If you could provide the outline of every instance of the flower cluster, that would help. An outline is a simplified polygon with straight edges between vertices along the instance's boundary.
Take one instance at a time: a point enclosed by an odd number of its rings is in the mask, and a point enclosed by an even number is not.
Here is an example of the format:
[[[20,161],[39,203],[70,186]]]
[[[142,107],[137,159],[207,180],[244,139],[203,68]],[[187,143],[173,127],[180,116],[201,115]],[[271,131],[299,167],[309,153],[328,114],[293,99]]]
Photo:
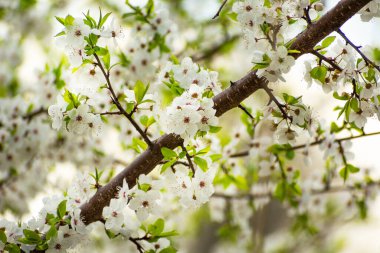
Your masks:
[[[279,80],[285,81],[282,75],[288,72],[294,64],[294,58],[290,55],[286,46],[287,40],[291,39],[294,34],[301,31],[299,28],[305,25],[305,19],[308,20],[317,16],[317,12],[322,10],[323,6],[317,1],[312,4],[307,0],[266,1],[258,0],[247,0],[243,1],[237,1],[233,6],[233,10],[237,15],[237,19],[244,31],[248,48],[254,51],[252,63],[254,63],[259,75],[265,76],[268,80],[273,82]]]
[[[162,82],[180,95],[173,100],[170,106],[166,107],[166,114],[164,120],[166,126],[167,132],[178,134],[187,142],[195,136],[199,132],[206,132],[217,125],[218,120],[215,115],[216,111],[212,108],[214,104],[209,95],[219,92],[220,88],[218,84],[216,72],[211,72],[201,68],[189,58],[184,58],[180,65],[175,65],[169,64],[164,70],[163,78]]]
[[[127,15],[135,15],[141,17],[141,22],[136,22],[132,28],[131,35],[123,52],[127,52],[120,55],[120,59],[127,69],[126,75],[131,83],[139,80],[149,81],[154,80],[157,69],[162,63],[166,61],[170,52],[173,47],[173,39],[176,35],[177,28],[175,23],[170,18],[168,9],[164,5],[148,6],[142,9],[136,9],[136,7],[129,5],[132,9],[132,12]]]
[[[272,129],[278,143],[283,144],[289,143],[290,144],[294,144],[302,130],[307,130],[311,137],[315,132],[318,127],[317,121],[313,115],[310,107],[307,107],[302,101],[302,97],[297,98],[285,93],[284,92],[283,97],[284,103],[277,101],[278,105],[273,101],[267,108],[264,117],[272,122]]]
[[[199,207],[209,201],[211,196],[214,192],[213,182],[215,175],[216,171],[213,167],[205,171],[199,168],[196,168],[193,177],[189,176],[189,169],[184,166],[178,165],[180,166],[176,166],[175,171],[169,170],[165,171],[164,175],[169,183],[170,186],[169,189],[176,194],[174,195],[179,198],[180,203],[186,208],[195,208]]]
[[[333,92],[335,98],[345,102],[344,106],[339,108],[339,115],[345,115],[345,120],[353,124],[360,129],[364,127],[368,118],[379,115],[379,102],[378,97],[380,90],[377,84],[379,77],[379,71],[368,63],[368,59],[363,59],[351,45],[345,43],[341,40],[336,40],[336,36],[329,36],[316,49],[321,50],[331,46],[332,50],[330,50],[326,53],[326,57],[331,60],[330,64],[336,64],[332,67],[327,64],[310,65],[310,61],[306,63],[306,70],[305,79],[309,85],[316,83],[321,86],[325,93]]]

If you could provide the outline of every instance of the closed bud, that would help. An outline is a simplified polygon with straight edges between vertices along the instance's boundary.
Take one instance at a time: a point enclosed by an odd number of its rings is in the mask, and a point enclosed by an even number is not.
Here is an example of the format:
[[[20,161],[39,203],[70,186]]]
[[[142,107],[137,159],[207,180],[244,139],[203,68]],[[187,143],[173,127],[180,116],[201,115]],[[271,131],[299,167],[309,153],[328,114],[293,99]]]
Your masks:
[[[322,11],[323,11],[324,7],[323,3],[317,3],[314,5],[314,9],[319,12]]]

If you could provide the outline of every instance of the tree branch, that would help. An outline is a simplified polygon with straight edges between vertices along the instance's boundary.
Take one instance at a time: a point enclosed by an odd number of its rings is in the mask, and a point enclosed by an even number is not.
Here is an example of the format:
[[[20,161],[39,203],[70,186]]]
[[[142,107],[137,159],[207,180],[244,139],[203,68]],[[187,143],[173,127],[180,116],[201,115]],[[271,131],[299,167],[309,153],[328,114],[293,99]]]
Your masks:
[[[101,219],[103,208],[109,204],[110,200],[116,196],[117,190],[123,183],[125,178],[131,189],[136,183],[136,179],[142,174],[147,174],[153,170],[163,158],[161,151],[161,147],[166,147],[172,149],[182,145],[183,141],[178,135],[172,134],[165,134],[153,143],[152,147],[145,151],[139,156],[127,167],[107,184],[101,188],[89,201],[81,207],[81,215],[86,225]],[[356,13],[367,4],[371,0],[341,0],[338,4],[318,21],[311,25],[302,33],[296,37],[290,49],[302,52],[293,56],[297,58],[303,54],[311,52],[316,44],[333,31],[335,31]],[[213,98],[214,104],[214,108],[218,117],[233,108],[238,107],[239,104],[253,93],[265,86],[269,82],[264,78],[259,78],[255,71],[251,71],[245,76],[236,82],[230,87]]]

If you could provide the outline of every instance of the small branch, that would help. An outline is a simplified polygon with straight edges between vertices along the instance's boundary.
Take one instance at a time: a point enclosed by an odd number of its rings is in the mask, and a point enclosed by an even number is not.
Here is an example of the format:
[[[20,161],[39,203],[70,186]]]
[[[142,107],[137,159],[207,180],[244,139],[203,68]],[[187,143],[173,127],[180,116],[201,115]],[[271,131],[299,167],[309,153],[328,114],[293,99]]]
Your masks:
[[[182,161],[177,161],[171,166],[179,165],[183,165],[189,167],[190,167],[190,164]],[[168,161],[162,161],[158,164],[162,165],[166,163]]]
[[[238,107],[239,108],[253,120],[254,120],[254,119],[253,115],[249,112],[247,108],[246,108],[241,104],[239,104]]]
[[[130,237],[129,240],[133,243],[134,243],[136,247],[139,252],[140,253],[144,253],[144,249],[140,243],[138,239]]]
[[[304,8],[304,15],[303,19],[307,22],[308,26],[311,25],[312,25],[312,21],[310,17],[309,11],[310,9],[310,5],[306,8]]]
[[[367,137],[371,136],[380,135],[380,132],[375,132],[371,133],[354,136],[337,139],[334,141],[339,143],[345,141]],[[291,147],[289,150],[296,150],[304,148],[307,146],[314,146],[319,144],[323,142],[325,140],[323,139],[312,142],[313,143],[308,144],[303,144]],[[249,151],[241,151],[243,152],[236,153],[229,156],[231,158],[235,158],[244,157],[249,155]]]
[[[188,152],[185,146],[182,144],[181,146],[182,150],[186,153],[186,157],[188,161],[188,164],[193,173],[193,178],[195,174],[195,171],[194,166],[192,162],[191,157]]]
[[[312,54],[319,58],[319,59],[324,61],[326,62],[332,67],[336,70],[342,71],[343,70],[340,66],[336,64],[334,60],[327,57],[314,50],[310,53]]]
[[[41,107],[41,108],[37,110],[23,116],[23,119],[28,121],[29,122],[35,117],[39,115],[44,114],[48,112],[47,109]]]
[[[224,0],[222,4],[215,15],[214,15],[212,19],[217,19],[215,18],[219,17],[220,14],[222,10],[226,4],[228,0]]]
[[[96,113],[94,114],[105,115],[121,115],[123,114],[119,111],[120,112],[108,112]]]
[[[111,98],[114,104],[116,105],[120,112],[122,114],[129,120],[134,127],[139,133],[151,149],[153,146],[153,144],[146,133],[144,132],[134,119],[133,120],[132,114],[128,114],[120,103],[114,91],[109,78],[109,72],[106,72],[97,54],[93,54],[97,62],[97,65],[101,70],[106,80],[108,88],[111,93]]]
[[[380,67],[377,65],[372,61],[360,50],[361,46],[356,46],[345,34],[341,29],[337,29],[337,31],[336,32],[345,40],[347,44],[351,45],[351,47],[353,47],[365,61],[367,65],[371,65],[375,68],[380,72]]]
[[[256,199],[273,197],[272,193],[271,192],[261,193],[253,194],[255,193],[243,193],[234,195],[230,194],[218,193],[219,192],[212,194],[212,197],[218,198],[233,199],[246,199],[246,198],[255,200]],[[357,189],[355,186],[341,185],[337,186],[331,187],[329,189],[313,190],[311,191],[311,195],[316,195],[329,194],[333,193],[349,191]],[[380,182],[376,182],[371,181],[367,185],[363,186],[363,189],[366,189],[370,187],[380,185]]]
[[[284,109],[286,107],[285,105],[280,103],[274,95],[271,89],[266,85],[262,86],[262,87],[268,95],[270,99],[268,103],[269,104],[273,101],[277,106],[281,112],[284,118],[284,119],[288,119],[293,120],[288,115]]]

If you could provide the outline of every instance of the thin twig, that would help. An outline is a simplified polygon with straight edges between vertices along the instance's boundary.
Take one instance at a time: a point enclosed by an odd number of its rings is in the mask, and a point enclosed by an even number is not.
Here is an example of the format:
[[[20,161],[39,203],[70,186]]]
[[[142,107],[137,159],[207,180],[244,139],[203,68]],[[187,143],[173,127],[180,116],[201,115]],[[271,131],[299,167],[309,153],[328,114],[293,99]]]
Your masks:
[[[341,71],[343,70],[340,66],[336,64],[334,60],[327,57],[321,54],[315,50],[314,50],[310,53],[312,54],[319,58],[319,59],[324,61],[328,63],[332,67],[337,70]]]
[[[341,29],[337,29],[337,31],[336,32],[345,40],[347,44],[351,45],[359,54],[365,61],[367,65],[371,65],[375,68],[380,72],[380,67],[377,65],[372,61],[360,50],[361,46],[356,46],[345,34]]]
[[[281,112],[285,120],[286,119],[290,119],[291,121],[291,118],[286,112],[284,109],[285,107],[285,105],[280,103],[274,95],[272,91],[268,86],[264,85],[262,87],[268,95],[270,99],[268,104],[269,104],[273,101],[277,106]]]
[[[41,107],[41,108],[35,111],[29,113],[24,116],[23,115],[23,119],[27,120],[28,122],[30,121],[36,116],[47,113],[47,109]]]
[[[273,197],[272,192],[256,193],[258,194],[252,193],[242,193],[233,195],[231,194],[226,194],[217,192],[212,195],[212,197],[218,198],[233,199],[255,199],[268,198]],[[335,193],[348,191],[355,190],[355,186],[343,185],[337,185],[339,186],[335,186],[328,188],[330,189],[313,190],[311,191],[311,195],[318,195]],[[362,187],[366,189],[370,187],[380,185],[380,182],[372,182],[374,181],[370,182],[365,186]]]
[[[220,14],[222,10],[226,4],[228,0],[224,0],[222,4],[215,15],[214,15],[212,19],[216,19]]]
[[[130,237],[129,240],[136,245],[136,247],[139,252],[140,253],[144,253],[144,249],[140,243],[139,243],[138,239]]]
[[[96,113],[94,114],[105,115],[122,115],[122,112],[118,111],[120,112],[108,112]]]
[[[132,114],[128,114],[120,103],[116,94],[115,93],[111,84],[109,76],[110,74],[106,72],[97,54],[93,54],[97,62],[97,65],[101,70],[106,80],[108,88],[111,93],[111,98],[113,102],[117,107],[122,114],[129,120],[134,127],[139,133],[151,149],[153,146],[153,144],[147,135],[141,128],[134,119],[133,120]]]
[[[249,112],[247,108],[246,108],[241,104],[239,104],[238,107],[239,108],[252,119],[254,119],[253,115]]]
[[[193,174],[194,177],[195,173],[195,169],[193,163],[191,159],[191,157],[188,152],[185,146],[182,144],[181,146],[182,150],[186,153],[186,157],[188,161],[190,169],[192,170]]]
[[[365,137],[371,136],[378,135],[380,134],[380,132],[374,132],[372,133],[365,134],[337,139],[336,138],[335,142],[339,142],[351,140],[360,138]],[[296,150],[304,148],[308,146],[314,146],[319,144],[323,142],[324,140],[325,139],[321,139],[308,144],[303,144],[291,147],[287,150]],[[249,155],[249,151],[241,151],[243,152],[236,153],[229,156],[231,158],[235,158],[244,157]]]

